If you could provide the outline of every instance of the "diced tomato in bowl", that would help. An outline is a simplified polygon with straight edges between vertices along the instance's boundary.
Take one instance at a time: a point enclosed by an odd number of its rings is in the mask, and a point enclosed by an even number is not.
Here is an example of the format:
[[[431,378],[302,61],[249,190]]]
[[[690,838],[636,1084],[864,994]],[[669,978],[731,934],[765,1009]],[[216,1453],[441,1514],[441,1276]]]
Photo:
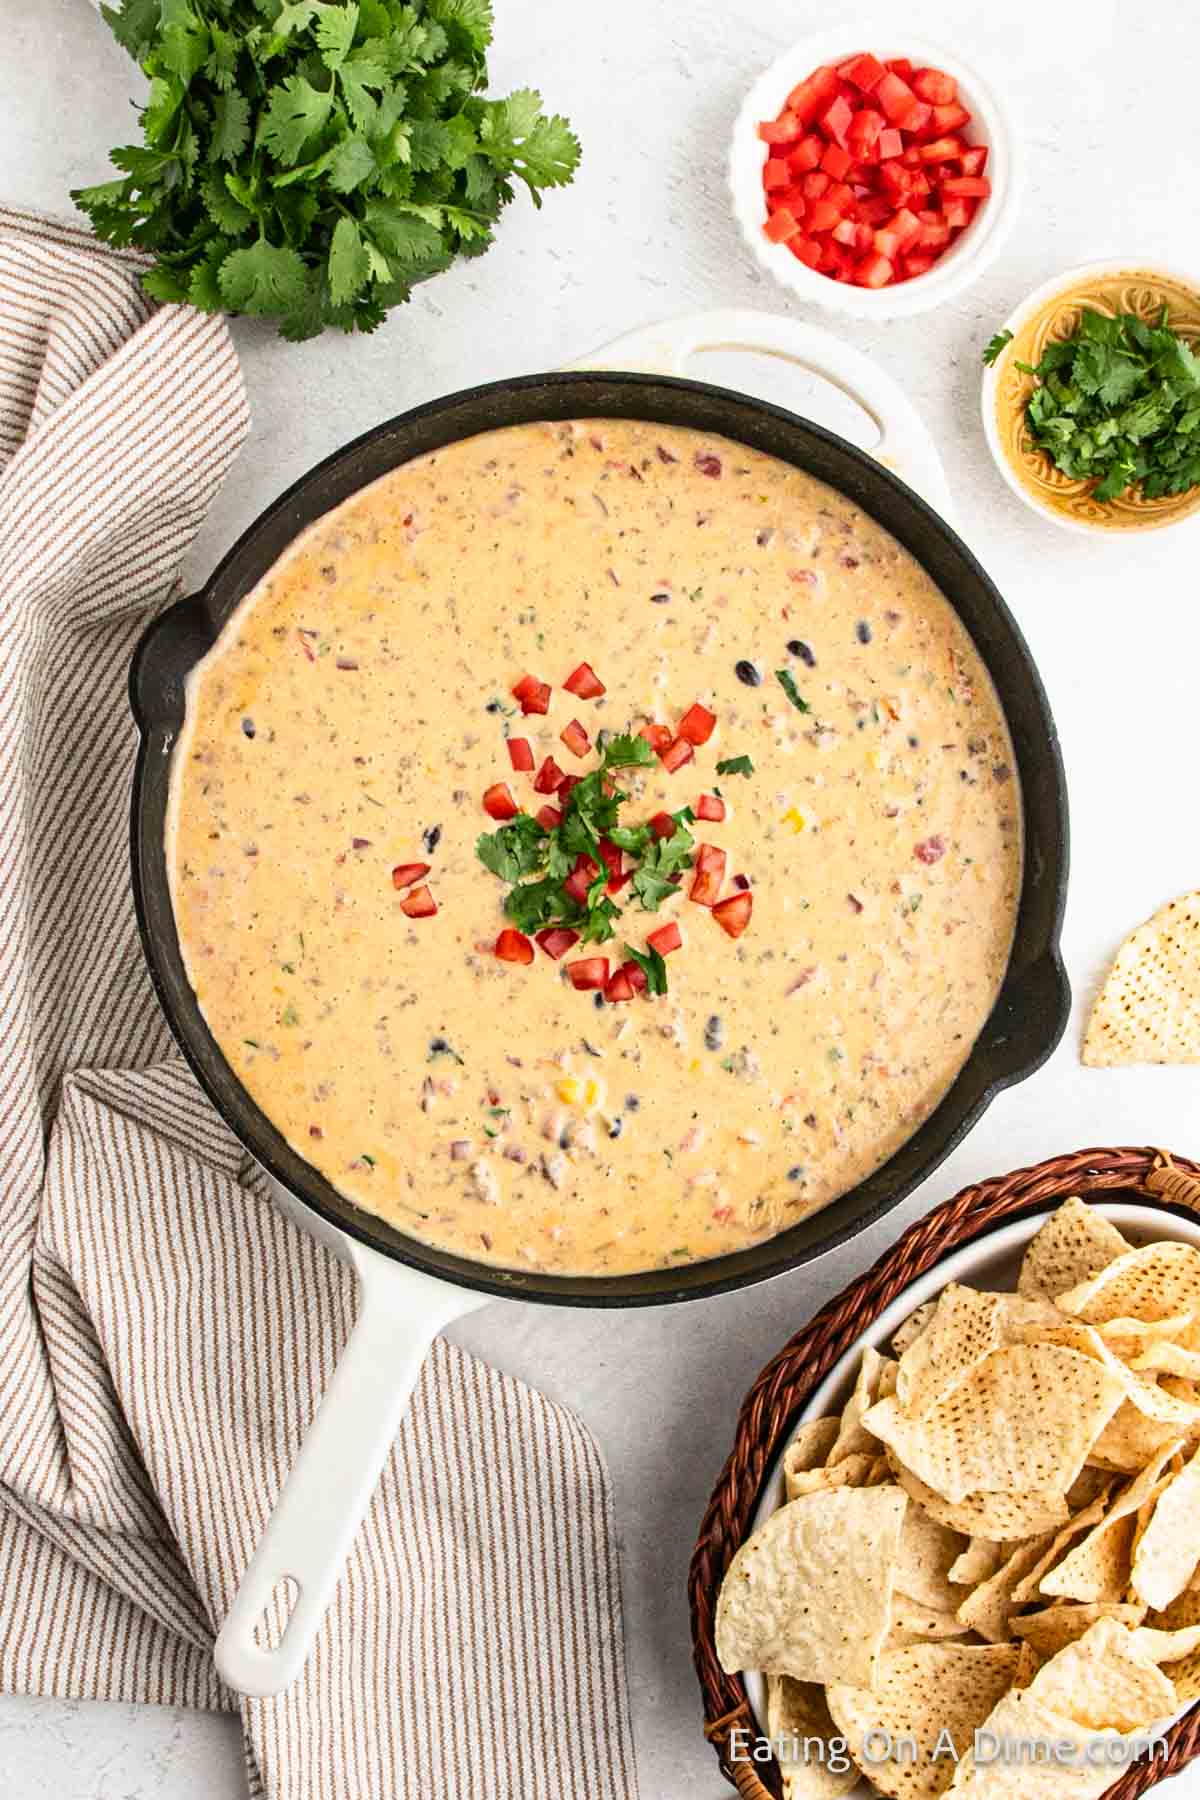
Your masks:
[[[903,316],[958,291],[996,251],[1012,217],[1011,144],[1005,118],[981,81],[954,61],[928,49],[895,58],[850,40],[849,54],[841,53],[848,34],[831,30],[795,47],[761,78],[744,106],[735,134],[731,176],[739,218],[766,266],[803,295],[821,298],[806,269],[841,288],[846,297],[830,303],[859,316]],[[937,271],[951,257],[956,273],[908,299],[908,285]],[[910,220],[920,214],[933,214],[915,231]],[[804,67],[811,60],[800,81],[787,78]],[[985,230],[977,227],[982,213],[990,215]]]

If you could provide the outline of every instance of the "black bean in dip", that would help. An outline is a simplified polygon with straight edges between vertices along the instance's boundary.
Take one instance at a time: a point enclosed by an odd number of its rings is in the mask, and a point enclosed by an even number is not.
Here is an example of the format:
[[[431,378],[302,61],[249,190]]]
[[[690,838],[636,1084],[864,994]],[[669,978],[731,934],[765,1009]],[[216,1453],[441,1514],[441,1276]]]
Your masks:
[[[423,835],[423,844],[427,854],[432,854],[436,849],[441,839],[442,831],[440,824],[435,824],[426,829]]]
[[[856,635],[859,642],[864,645],[869,644],[872,639],[872,632],[870,624],[865,620],[859,620],[856,627]]]
[[[811,646],[803,640],[793,639],[787,643],[787,649],[789,654],[799,658],[805,665],[811,668],[816,667],[816,658]]]
[[[241,728],[244,735],[249,739],[253,739],[256,735],[256,728],[253,720],[248,717],[244,717],[241,722]]]
[[[735,673],[739,681],[750,687],[756,687],[762,684],[762,673],[754,663],[747,659],[741,659],[735,665]]]

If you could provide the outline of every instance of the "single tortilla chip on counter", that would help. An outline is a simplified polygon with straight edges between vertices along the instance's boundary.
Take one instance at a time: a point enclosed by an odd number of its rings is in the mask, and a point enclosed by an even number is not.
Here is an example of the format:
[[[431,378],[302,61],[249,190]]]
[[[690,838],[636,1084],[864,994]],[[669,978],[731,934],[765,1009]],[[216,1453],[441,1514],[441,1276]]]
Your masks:
[[[1079,1604],[1058,1602],[1044,1609],[1016,1616],[1012,1627],[1019,1638],[1030,1645],[1041,1658],[1049,1658],[1084,1635],[1099,1619],[1112,1618],[1132,1629],[1137,1628],[1146,1611],[1139,1605],[1123,1603],[1089,1603]]]
[[[1200,893],[1191,892],[1174,899],[1137,928],[1123,941],[1094,1003],[1084,1035],[1082,1061],[1097,1067],[1142,1063],[1200,1063]]]
[[[1110,1787],[1121,1764],[1108,1764],[1102,1755],[1099,1764],[1088,1760],[1088,1750],[1096,1735],[1067,1718],[1057,1714],[1036,1698],[1032,1686],[1006,1693],[982,1725],[984,1750],[989,1752],[993,1743],[1074,1745],[1075,1757],[1070,1761],[994,1758],[977,1761],[973,1747],[954,1771],[950,1792],[970,1795],[972,1800],[1097,1800]],[[1122,1744],[1121,1734],[1111,1733],[1115,1744]]]
[[[723,1668],[730,1673],[749,1670],[792,1675],[796,1680],[827,1683],[836,1680],[869,1686],[889,1625],[896,1561],[907,1498],[901,1489],[891,1484],[859,1489],[843,1487],[802,1496],[778,1509],[738,1550],[722,1583],[716,1615],[716,1650]]]
[[[921,1421],[907,1418],[895,1397],[877,1402],[865,1415],[862,1423],[926,1483],[952,1503],[978,1491],[1066,1490],[1078,1475],[1093,1442],[1125,1396],[1122,1384],[1106,1366],[1076,1351],[1052,1345],[1015,1344],[993,1352]]]
[[[824,1690],[819,1684],[797,1682],[787,1674],[767,1676],[767,1731],[779,1764],[785,1800],[837,1800],[857,1785],[860,1773],[853,1764],[838,1773],[829,1768],[830,1761],[841,1762],[828,1748],[838,1733],[828,1707]]]
[[[1018,1293],[1026,1297],[1052,1300],[1100,1271],[1131,1247],[1117,1228],[1075,1196],[1064,1202],[1039,1230],[1026,1249],[1018,1281]]]
[[[1134,1545],[1131,1575],[1132,1588],[1146,1605],[1161,1611],[1188,1587],[1200,1562],[1200,1536],[1197,1532],[1197,1520],[1200,1515],[1200,1454],[1196,1455],[1168,1484],[1157,1499],[1145,1528]]]
[[[1063,1648],[1041,1667],[1030,1686],[1030,1693],[1045,1706],[1089,1730],[1113,1729],[1126,1734],[1167,1718],[1177,1709],[1176,1689],[1152,1660],[1138,1653],[1130,1629],[1111,1618],[1101,1618],[1081,1637]]]
[[[974,1646],[930,1643],[886,1653],[881,1659],[875,1689],[840,1684],[829,1687],[829,1708],[856,1761],[878,1791],[897,1800],[931,1800],[948,1789],[956,1771],[953,1757],[933,1754],[944,1732],[950,1735],[957,1755],[963,1755],[972,1742],[973,1734],[1011,1684],[1019,1661],[1015,1646]],[[877,1760],[867,1750],[873,1732],[883,1732],[894,1742],[911,1738],[917,1745],[916,1759],[898,1756]]]

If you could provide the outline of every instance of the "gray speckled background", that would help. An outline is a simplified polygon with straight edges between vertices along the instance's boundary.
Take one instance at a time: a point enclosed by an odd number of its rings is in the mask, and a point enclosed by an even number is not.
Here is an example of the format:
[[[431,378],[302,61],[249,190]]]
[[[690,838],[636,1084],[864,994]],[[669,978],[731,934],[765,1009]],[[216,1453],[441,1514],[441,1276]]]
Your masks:
[[[1200,877],[1194,796],[1196,680],[1200,641],[1195,572],[1200,526],[1131,544],[1095,542],[1055,531],[1019,506],[991,467],[978,425],[978,349],[1010,307],[1051,273],[1111,253],[1200,264],[1195,228],[1200,162],[1194,129],[1200,50],[1190,6],[1156,7],[1152,27],[1116,0],[1015,1],[908,0],[906,26],[980,63],[1021,110],[1029,170],[1022,216],[1006,252],[980,283],[940,313],[883,327],[840,327],[908,386],[942,445],[967,535],[1003,588],[1032,644],[1058,715],[1072,790],[1075,850],[1064,950],[1080,1002],[1073,1029],[1047,1069],[1002,1099],[938,1176],[886,1223],[835,1256],[762,1289],[680,1309],[619,1315],[492,1306],[454,1330],[458,1340],[576,1408],[603,1444],[613,1473],[623,1561],[630,1678],[644,1800],[727,1792],[700,1737],[683,1583],[696,1522],[728,1445],[735,1406],[758,1368],[790,1333],[918,1214],[969,1180],[1086,1143],[1154,1141],[1194,1152],[1200,1142],[1199,1077],[1190,1070],[1084,1071],[1078,1063],[1078,1015],[1105,960],[1127,928]],[[776,51],[832,14],[796,0],[609,0],[603,8],[574,0],[499,0],[494,87],[536,83],[581,131],[587,159],[573,192],[551,197],[541,215],[518,202],[488,257],[443,276],[373,338],[287,347],[253,324],[236,327],[256,421],[251,442],[199,541],[189,574],[198,579],[267,501],[321,456],[384,416],[444,391],[569,360],[636,324],[690,308],[730,303],[787,310],[792,301],[754,268],[733,227],[724,195],[724,143],[743,89]],[[66,212],[69,186],[106,177],[106,148],[131,133],[135,73],[84,0],[0,0],[0,192],[6,200]],[[0,1697],[0,1793],[16,1800],[231,1800],[243,1792],[235,1724],[201,1715]],[[855,435],[854,409],[797,375],[721,356],[696,371],[762,388]],[[1200,1792],[1199,1774],[1180,1777],[1175,1793]]]

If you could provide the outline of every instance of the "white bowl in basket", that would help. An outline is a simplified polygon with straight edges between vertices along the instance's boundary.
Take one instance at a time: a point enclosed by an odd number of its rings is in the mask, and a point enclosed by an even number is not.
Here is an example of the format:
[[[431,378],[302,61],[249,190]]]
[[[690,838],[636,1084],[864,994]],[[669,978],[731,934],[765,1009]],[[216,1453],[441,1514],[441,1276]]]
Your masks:
[[[868,23],[834,28],[805,38],[778,57],[753,84],[739,112],[733,131],[728,173],[734,211],[750,249],[762,267],[801,298],[861,320],[888,320],[916,315],[960,293],[994,260],[1014,222],[1018,201],[1019,151],[1011,115],[980,76],[942,48],[924,41],[895,38],[895,26]],[[840,282],[807,268],[782,244],[772,244],[763,233],[766,214],[761,172],[770,148],[757,135],[758,123],[776,118],[792,88],[823,64],[837,63],[866,50],[883,59],[906,57],[919,67],[934,66],[956,78],[962,103],[973,116],[967,133],[970,143],[988,146],[987,174],[992,184],[992,194],[981,203],[973,220],[927,273],[877,290]]]

